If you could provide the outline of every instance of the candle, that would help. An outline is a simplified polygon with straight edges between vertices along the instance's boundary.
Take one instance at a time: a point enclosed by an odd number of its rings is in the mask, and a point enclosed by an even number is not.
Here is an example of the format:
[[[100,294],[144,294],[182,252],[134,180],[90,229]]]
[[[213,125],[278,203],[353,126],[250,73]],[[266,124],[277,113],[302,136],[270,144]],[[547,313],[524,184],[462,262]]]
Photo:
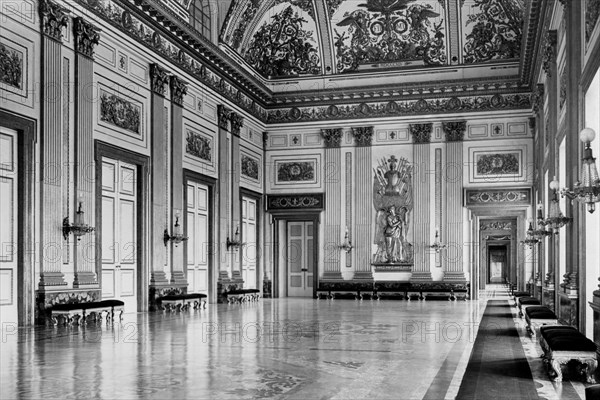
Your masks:
[[[80,192],[78,198],[78,204],[77,211],[75,214],[75,219],[74,224],[77,226],[81,226],[84,224],[83,215],[84,214],[83,209],[83,193]]]
[[[182,227],[179,222],[180,214],[181,213],[177,212],[175,214],[174,234],[176,236],[181,236],[182,234]]]

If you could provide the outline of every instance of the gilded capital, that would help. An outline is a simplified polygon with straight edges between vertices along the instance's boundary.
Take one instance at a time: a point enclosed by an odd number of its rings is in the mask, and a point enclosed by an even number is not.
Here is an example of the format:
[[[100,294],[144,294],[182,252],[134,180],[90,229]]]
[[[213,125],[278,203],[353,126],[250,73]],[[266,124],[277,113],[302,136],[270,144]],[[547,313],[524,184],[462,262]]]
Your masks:
[[[177,77],[178,76],[173,75],[170,78],[171,99],[173,103],[183,107],[183,98],[187,91],[187,83]]]
[[[545,89],[544,88],[544,84],[537,84],[535,91],[532,94],[532,105],[534,112],[538,112],[543,106]]]
[[[231,109],[221,104],[219,104],[217,108],[218,108],[217,112],[218,116],[218,124],[220,128],[224,130],[228,130],[229,113],[230,114],[231,113]]]
[[[373,125],[368,127],[352,127],[352,133],[355,138],[358,147],[366,147],[371,146],[373,133],[374,132]]]
[[[74,19],[73,27],[75,42],[75,49],[78,53],[93,59],[95,45],[99,43],[100,38],[99,29],[79,16]]]
[[[40,0],[39,7],[42,34],[58,41],[62,41],[62,28],[67,26],[68,22],[68,15],[70,11],[63,7],[49,0]]]
[[[458,142],[463,140],[466,129],[466,121],[455,121],[453,122],[444,122],[442,125],[444,131],[446,135],[446,141],[451,142]]]
[[[166,86],[169,82],[169,76],[166,70],[155,63],[150,65],[151,87],[152,92],[157,94],[161,96],[165,96]]]
[[[544,47],[542,59],[542,67],[547,76],[550,77],[551,75],[551,68],[552,64],[556,61],[557,31],[555,30],[549,30],[546,34],[544,40]]]
[[[422,144],[431,142],[431,136],[433,129],[433,123],[427,123],[423,124],[409,124],[409,130],[412,136],[413,136],[413,140],[415,144]]]
[[[230,125],[231,129],[231,133],[234,135],[239,136],[240,134],[241,127],[243,126],[244,119],[242,116],[235,112],[231,111],[229,114]]]
[[[322,137],[324,138],[326,147],[331,148],[336,148],[340,147],[342,138],[343,132],[341,128],[335,128],[331,129],[322,129],[321,132]]]

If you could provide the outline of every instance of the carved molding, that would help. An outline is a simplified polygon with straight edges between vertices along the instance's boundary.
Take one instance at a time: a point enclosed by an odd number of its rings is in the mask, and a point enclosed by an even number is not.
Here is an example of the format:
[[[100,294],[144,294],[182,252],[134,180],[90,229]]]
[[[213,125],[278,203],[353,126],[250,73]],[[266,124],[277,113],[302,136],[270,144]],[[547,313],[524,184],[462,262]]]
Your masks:
[[[217,108],[218,120],[218,124],[220,128],[227,131],[228,129],[229,114],[231,113],[231,109],[221,104],[219,104]]]
[[[75,42],[75,50],[80,54],[93,59],[95,45],[99,43],[100,38],[99,29],[87,21],[80,17],[75,18],[73,27]]]
[[[280,195],[267,195],[267,211],[279,210],[300,209],[323,210],[325,204],[324,199],[325,195],[322,193],[314,193],[310,194],[302,194]]]
[[[164,97],[166,90],[166,86],[169,82],[169,76],[166,70],[157,64],[153,62],[150,66],[151,88],[152,92],[159,95]]]
[[[512,230],[513,225],[512,221],[481,221],[480,224],[480,229],[481,231],[490,230],[508,230],[508,231]]]
[[[183,98],[187,92],[188,89],[187,84],[188,83],[173,75],[170,78],[170,82],[171,98],[172,102],[182,107],[183,107]]]
[[[466,206],[479,205],[484,205],[497,207],[498,204],[509,205],[529,205],[531,200],[531,189],[500,189],[496,190],[490,189],[491,190],[483,189],[467,189],[465,195]]]
[[[466,132],[466,121],[455,121],[451,122],[446,122],[442,123],[443,130],[446,135],[446,141],[450,142],[454,142],[463,141],[465,130]]]
[[[547,76],[551,78],[551,66],[556,60],[557,30],[549,30],[546,34],[544,40],[544,49],[542,59],[542,67]]]
[[[536,89],[532,95],[532,106],[535,113],[536,113],[541,109],[543,108],[545,91],[544,84],[537,84]]]
[[[373,133],[374,132],[373,126],[367,127],[352,127],[352,133],[355,139],[356,143],[358,147],[366,147],[371,146]]]
[[[413,136],[413,140],[415,144],[422,144],[431,142],[431,136],[433,129],[433,123],[427,123],[423,124],[410,124],[409,127],[410,134]]]
[[[240,115],[238,113],[231,111],[229,114],[230,125],[231,133],[234,135],[238,136],[240,135],[240,131],[242,127],[244,122],[244,118]]]
[[[321,134],[325,141],[326,148],[339,148],[341,145],[341,141],[343,134],[342,128],[333,128],[331,129],[322,129]]]
[[[70,11],[63,7],[49,0],[40,0],[39,7],[41,27],[43,34],[57,41],[62,41],[62,28],[67,26],[68,22],[68,15]]]

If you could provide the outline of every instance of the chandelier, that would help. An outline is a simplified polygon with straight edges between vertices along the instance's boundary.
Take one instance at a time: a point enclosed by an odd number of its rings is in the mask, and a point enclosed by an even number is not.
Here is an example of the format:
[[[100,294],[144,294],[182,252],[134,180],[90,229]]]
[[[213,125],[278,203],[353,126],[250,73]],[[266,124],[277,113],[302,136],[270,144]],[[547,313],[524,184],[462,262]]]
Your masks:
[[[531,220],[529,223],[529,227],[526,233],[527,237],[527,238],[519,243],[522,245],[526,245],[532,248],[541,241],[535,237],[535,235],[533,227]]]
[[[595,203],[600,201],[600,180],[595,160],[592,153],[591,144],[595,137],[595,131],[590,128],[584,128],[580,133],[579,138],[584,144],[584,154],[580,171],[580,180],[575,183],[572,190],[565,188],[561,190],[561,196],[566,196],[571,200],[575,199],[581,203],[586,203],[589,214],[595,212]]]

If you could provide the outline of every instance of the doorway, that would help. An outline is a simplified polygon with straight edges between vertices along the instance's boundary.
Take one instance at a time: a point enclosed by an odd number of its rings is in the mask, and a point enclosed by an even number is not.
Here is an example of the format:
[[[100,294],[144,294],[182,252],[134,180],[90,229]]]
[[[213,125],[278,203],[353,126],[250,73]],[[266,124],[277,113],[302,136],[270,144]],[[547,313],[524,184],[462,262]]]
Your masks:
[[[209,294],[210,280],[210,270],[209,272],[211,248],[210,250],[211,240],[210,230],[211,222],[211,186],[192,180],[187,180],[186,183],[186,235],[188,239],[185,245],[187,250],[187,270],[188,292],[193,293],[198,293]]]
[[[502,283],[506,283],[506,279],[508,272],[508,250],[506,245],[497,246],[491,244],[488,248],[488,258],[487,256],[488,264],[488,283],[493,284]]]
[[[289,221],[287,224],[287,291],[289,297],[313,297],[314,258],[314,225],[312,221]]]
[[[244,288],[251,289],[256,289],[258,276],[257,271],[257,239],[258,229],[257,200],[254,198],[242,196],[242,240],[244,244],[242,247],[242,276],[244,283]]]

